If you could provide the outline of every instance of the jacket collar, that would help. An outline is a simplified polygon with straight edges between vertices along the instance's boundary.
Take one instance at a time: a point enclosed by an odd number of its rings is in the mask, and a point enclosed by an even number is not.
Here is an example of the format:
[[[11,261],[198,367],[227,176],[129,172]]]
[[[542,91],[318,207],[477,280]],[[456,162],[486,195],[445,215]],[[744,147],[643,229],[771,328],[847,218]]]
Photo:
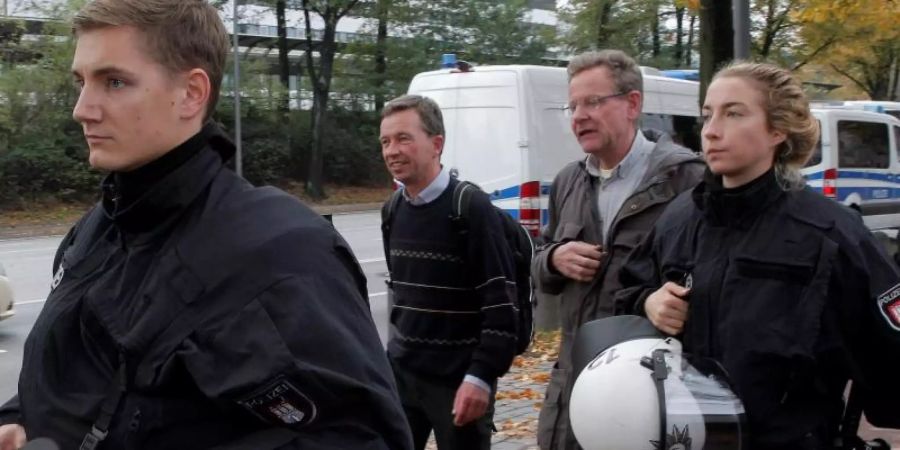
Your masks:
[[[675,143],[667,133],[652,129],[640,129],[650,150],[647,170],[636,191],[639,191],[669,176],[669,169],[686,163],[704,164],[702,158],[689,149]],[[587,167],[587,158],[577,162],[585,178],[593,187],[593,182],[597,179]]]
[[[714,175],[707,168],[702,181],[692,192],[693,201],[710,223],[715,226],[723,226],[741,229],[747,229],[751,227],[755,220],[759,216],[773,203],[784,195],[784,191],[778,183],[774,171],[770,170],[756,179],[740,187],[728,189],[722,185],[721,176]]]
[[[218,126],[208,122],[198,133],[162,157],[134,171],[126,173],[110,173],[102,183],[102,204],[106,216],[125,232],[138,233],[152,230],[176,216],[188,206],[208,184],[234,153],[234,146]]]

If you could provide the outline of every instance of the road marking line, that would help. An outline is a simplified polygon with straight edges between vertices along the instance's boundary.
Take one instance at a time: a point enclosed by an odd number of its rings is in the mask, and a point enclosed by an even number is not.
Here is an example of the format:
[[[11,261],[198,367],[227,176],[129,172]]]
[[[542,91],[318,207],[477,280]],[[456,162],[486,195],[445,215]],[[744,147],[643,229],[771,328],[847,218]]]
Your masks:
[[[383,262],[387,260],[383,257],[381,258],[374,258],[359,260],[360,265],[361,264],[366,264],[378,262]]]
[[[35,299],[33,300],[24,301],[20,301],[14,302],[15,306],[35,304],[42,303],[46,302],[46,299]],[[387,292],[379,292],[375,293],[369,294],[369,298],[385,296],[387,295]]]
[[[34,299],[36,300],[20,301],[14,302],[14,305],[18,306],[19,305],[24,305],[42,303],[46,301],[46,299]]]
[[[59,247],[49,247],[47,248],[33,248],[29,249],[11,250],[4,250],[0,251],[0,254],[7,254],[30,253],[41,253],[50,251],[54,251]]]

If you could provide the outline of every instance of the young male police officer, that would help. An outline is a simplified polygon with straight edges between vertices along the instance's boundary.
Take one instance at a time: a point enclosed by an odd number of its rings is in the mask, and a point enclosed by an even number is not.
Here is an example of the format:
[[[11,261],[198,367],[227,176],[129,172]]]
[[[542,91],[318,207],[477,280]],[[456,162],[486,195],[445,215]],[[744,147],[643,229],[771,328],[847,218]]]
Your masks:
[[[73,20],[77,46],[71,71],[81,91],[73,115],[83,125],[92,167],[109,172],[102,186],[102,200],[80,220],[61,245],[51,293],[27,340],[18,394],[1,408],[0,449],[18,448],[27,437],[51,437],[64,449],[309,449],[410,449],[411,441],[390,371],[370,315],[364,277],[349,247],[328,223],[282,191],[251,186],[225,167],[235,148],[209,120],[217,99],[228,46],[227,34],[216,10],[205,0],[98,0],[88,3]]]
[[[496,380],[509,369],[515,352],[517,317],[515,310],[514,260],[504,238],[502,225],[486,194],[478,190],[472,197],[467,216],[465,239],[451,221],[453,192],[458,183],[439,163],[444,141],[444,128],[441,111],[433,100],[419,96],[405,96],[388,102],[382,113],[380,138],[384,160],[392,176],[403,183],[402,197],[390,215],[386,249],[394,298],[391,322],[396,331],[388,347],[405,413],[411,427],[416,450],[423,450],[433,429],[439,450],[489,450]]]
[[[701,160],[690,151],[673,143],[669,137],[657,132],[639,130],[637,126],[642,106],[642,78],[640,69],[630,57],[617,49],[576,55],[569,63],[569,111],[572,130],[587,156],[584,160],[571,163],[560,171],[551,187],[549,208],[550,220],[543,233],[546,244],[539,248],[532,264],[532,274],[538,288],[548,294],[559,294],[563,335],[558,362],[552,373],[538,425],[538,443],[542,449],[573,449],[578,447],[568,427],[568,399],[573,381],[571,353],[575,330],[584,322],[613,315],[613,293],[621,287],[617,273],[630,252],[650,229],[669,201],[679,193],[694,186],[700,179],[704,166]]]

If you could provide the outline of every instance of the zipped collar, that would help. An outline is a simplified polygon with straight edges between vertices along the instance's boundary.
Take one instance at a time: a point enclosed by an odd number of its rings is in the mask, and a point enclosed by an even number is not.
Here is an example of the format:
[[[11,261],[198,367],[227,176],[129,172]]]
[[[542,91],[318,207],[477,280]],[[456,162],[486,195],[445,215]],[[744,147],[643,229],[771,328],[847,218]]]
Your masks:
[[[722,177],[715,175],[707,169],[703,181],[692,191],[692,198],[695,204],[703,213],[705,218],[714,226],[723,226],[741,229],[748,229],[763,212],[773,203],[784,195],[784,191],[778,183],[773,169],[744,185],[734,188],[725,188],[722,184]]]
[[[127,173],[117,172],[109,173],[102,183],[102,203],[106,216],[124,231],[136,233],[153,229],[186,207],[234,154],[234,147],[218,126],[209,122],[197,133],[182,144],[153,162]]]

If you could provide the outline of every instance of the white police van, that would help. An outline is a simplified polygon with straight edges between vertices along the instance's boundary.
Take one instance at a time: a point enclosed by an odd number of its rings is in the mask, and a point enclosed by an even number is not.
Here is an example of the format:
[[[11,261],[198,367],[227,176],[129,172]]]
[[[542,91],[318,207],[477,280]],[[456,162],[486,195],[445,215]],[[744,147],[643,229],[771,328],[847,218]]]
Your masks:
[[[857,100],[835,101],[813,102],[810,107],[817,108],[826,108],[853,109],[884,113],[891,115],[896,118],[900,119],[900,102],[894,101]]]
[[[871,229],[900,228],[900,131],[900,120],[890,115],[842,105],[830,105],[814,104],[813,114],[820,122],[821,137],[814,154],[803,170],[809,185],[827,197],[832,198],[860,212],[866,225]]]
[[[494,204],[512,214],[534,237],[549,218],[547,211],[549,187],[557,173],[568,163],[585,157],[572,131],[563,107],[568,101],[568,81],[566,68],[522,65],[504,65],[471,67],[464,63],[461,69],[444,69],[420,73],[413,78],[407,93],[430,97],[438,103],[443,113],[446,131],[442,162],[462,179],[476,183],[491,195]],[[659,71],[651,68],[642,68],[644,83],[642,126],[668,132],[678,142],[699,151],[700,147],[697,124],[699,83],[660,76]]]

